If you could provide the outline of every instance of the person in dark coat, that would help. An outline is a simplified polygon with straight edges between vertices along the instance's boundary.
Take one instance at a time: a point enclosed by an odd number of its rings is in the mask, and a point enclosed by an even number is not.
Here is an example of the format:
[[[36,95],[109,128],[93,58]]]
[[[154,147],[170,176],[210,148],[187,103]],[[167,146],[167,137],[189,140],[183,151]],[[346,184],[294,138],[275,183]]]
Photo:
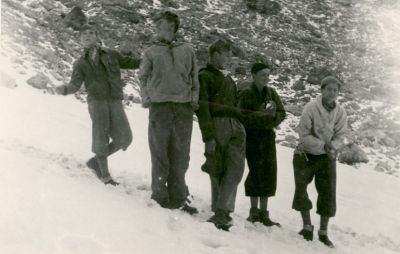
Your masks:
[[[278,126],[284,119],[286,114],[280,98],[276,91],[272,88],[268,86],[269,76],[272,68],[268,65],[263,63],[255,63],[251,69],[253,81],[250,86],[241,92],[239,102],[239,107],[246,110],[246,119],[245,123],[246,133],[246,156],[249,169],[249,173],[245,182],[245,194],[250,197],[251,205],[248,221],[253,222],[261,222],[266,226],[281,225],[269,219],[269,211],[267,210],[268,198],[275,195],[277,183],[277,164],[274,128]]]
[[[231,44],[223,40],[218,40],[209,47],[209,54],[210,60],[206,67],[201,69],[199,73],[200,88],[199,103],[200,107],[197,113],[198,118],[203,140],[205,144],[205,151],[206,161],[201,169],[210,175],[212,200],[211,209],[215,213],[209,220],[218,228],[227,230],[232,223],[232,219],[229,214],[234,211],[237,189],[243,175],[245,163],[245,130],[240,120],[243,116],[240,109],[237,106],[238,99],[237,94],[236,85],[232,78],[228,75],[224,69],[229,62],[231,57]]]
[[[87,166],[95,171],[100,180],[106,184],[118,185],[118,183],[111,178],[109,171],[107,157],[121,149],[126,150],[132,141],[132,134],[130,126],[122,104],[123,94],[123,85],[120,69],[138,69],[140,64],[140,59],[120,54],[118,51],[100,47],[97,29],[93,26],[86,24],[80,30],[80,42],[84,49],[84,53],[74,64],[71,79],[68,85],[59,86],[55,88],[55,93],[63,95],[73,94],[79,90],[84,82],[88,95],[87,99],[89,112],[92,122],[92,150],[96,156],[91,158],[87,163]]]

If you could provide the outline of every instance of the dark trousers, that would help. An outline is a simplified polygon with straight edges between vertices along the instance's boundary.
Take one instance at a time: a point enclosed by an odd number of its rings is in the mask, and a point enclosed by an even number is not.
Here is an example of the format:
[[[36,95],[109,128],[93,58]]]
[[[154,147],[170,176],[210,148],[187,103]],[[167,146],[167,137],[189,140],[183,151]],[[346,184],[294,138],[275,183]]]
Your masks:
[[[317,213],[322,216],[331,217],[335,216],[336,210],[336,161],[329,158],[326,154],[318,155],[299,153],[295,152],[293,159],[293,163],[295,183],[295,191],[292,208],[298,211],[307,211],[312,209],[312,203],[307,193],[307,187],[311,182],[315,175],[315,185],[318,193],[317,206]]]
[[[115,146],[124,150],[132,143],[132,134],[130,126],[121,101],[117,99],[110,99],[94,100],[95,99],[88,101],[88,108],[92,122],[92,151],[99,156],[108,156],[110,139],[111,138]]]
[[[185,175],[189,165],[189,159],[193,120],[193,110],[190,103],[169,103],[154,103],[150,106],[148,136],[151,155],[152,167],[152,198],[164,207],[175,208],[182,206],[185,202],[188,194],[187,187],[185,181]]]
[[[246,141],[246,156],[249,169],[249,173],[245,182],[245,195],[252,197],[270,197],[275,195],[277,184],[277,162],[276,155],[275,134],[273,130],[255,130],[247,129],[246,132],[247,136]]]
[[[212,211],[221,210],[232,212],[234,211],[236,197],[238,184],[239,184],[243,176],[245,160],[245,140],[246,134],[243,126],[237,119],[221,117],[217,117],[213,119],[216,139],[216,141],[221,149],[224,171],[221,177],[216,177],[210,176],[211,183],[212,205]]]

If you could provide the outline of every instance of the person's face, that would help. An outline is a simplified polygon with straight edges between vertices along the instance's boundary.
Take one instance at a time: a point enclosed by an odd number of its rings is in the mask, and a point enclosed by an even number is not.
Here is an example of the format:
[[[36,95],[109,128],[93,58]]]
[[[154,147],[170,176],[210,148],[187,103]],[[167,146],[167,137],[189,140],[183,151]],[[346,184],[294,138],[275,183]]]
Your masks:
[[[214,57],[216,57],[217,63],[219,68],[223,69],[227,68],[231,60],[232,56],[232,52],[230,51],[223,51],[219,52],[215,52],[214,55],[215,53]]]
[[[266,68],[264,69],[263,69],[254,74],[253,73],[253,78],[255,83],[260,86],[264,86],[265,85],[269,82],[269,78],[271,70],[267,68]]]
[[[321,90],[322,92],[322,98],[325,102],[329,104],[334,102],[337,99],[339,91],[339,85],[336,83],[329,83]]]
[[[170,40],[171,38],[175,33],[175,26],[173,22],[168,22],[166,19],[162,18],[155,22],[157,36],[163,39]]]
[[[88,29],[83,31],[82,31],[80,35],[80,39],[81,45],[85,48],[89,48],[95,45],[96,45],[98,39],[95,31],[93,30]]]

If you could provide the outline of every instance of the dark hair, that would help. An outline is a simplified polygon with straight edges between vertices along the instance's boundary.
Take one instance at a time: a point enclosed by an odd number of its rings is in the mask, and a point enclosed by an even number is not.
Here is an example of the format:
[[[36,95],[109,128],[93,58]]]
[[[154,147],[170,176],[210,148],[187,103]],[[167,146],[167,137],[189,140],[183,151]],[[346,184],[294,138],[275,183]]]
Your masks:
[[[80,27],[79,31],[79,35],[80,34],[85,31],[87,30],[91,30],[95,32],[97,36],[98,34],[97,28],[93,25],[89,23],[88,23],[84,24],[84,25]]]
[[[224,52],[228,52],[232,50],[232,44],[227,41],[226,40],[218,39],[210,45],[209,50],[209,55],[212,56],[213,54],[217,52],[219,53]]]
[[[154,15],[153,20],[155,22],[161,19],[164,19],[168,21],[166,22],[173,23],[174,23],[175,27],[174,33],[175,32],[179,29],[180,23],[180,21],[178,15],[172,12],[168,11],[161,11],[163,12],[159,12]]]
[[[326,77],[322,79],[321,84],[321,89],[323,89],[329,84],[334,83],[332,84],[337,84],[339,89],[341,88],[342,84],[342,82],[337,78],[333,76],[326,76]]]
[[[265,63],[254,63],[251,68],[251,73],[254,74],[255,74],[260,71],[264,69],[268,69],[271,70],[271,66],[269,64]]]

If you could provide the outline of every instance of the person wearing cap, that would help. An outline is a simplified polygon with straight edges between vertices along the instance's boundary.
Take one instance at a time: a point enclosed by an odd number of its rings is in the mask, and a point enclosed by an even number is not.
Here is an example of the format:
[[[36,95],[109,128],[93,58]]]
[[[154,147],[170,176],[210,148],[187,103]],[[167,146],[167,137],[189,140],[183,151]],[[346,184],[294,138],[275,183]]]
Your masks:
[[[196,208],[189,206],[188,191],[185,180],[185,175],[188,169],[194,110],[198,108],[199,87],[195,52],[192,46],[176,38],[180,23],[178,15],[168,11],[163,11],[155,15],[154,20],[156,31],[156,37],[152,45],[144,51],[139,73],[140,89],[142,100],[142,106],[149,109],[149,118],[148,135],[152,166],[151,198],[163,207],[173,209],[180,209],[190,214],[194,214],[198,212]]]
[[[278,126],[284,119],[286,115],[284,107],[278,94],[272,87],[268,86],[269,76],[272,70],[270,65],[263,63],[254,63],[251,69],[252,79],[251,85],[240,93],[239,106],[247,111],[245,124],[246,132],[246,156],[249,172],[245,182],[245,195],[250,197],[251,208],[247,220],[253,223],[260,222],[266,226],[280,226],[280,224],[271,220],[269,215],[268,206],[268,198],[275,196],[277,184],[277,164],[275,138],[274,128]]]
[[[310,216],[310,211],[312,208],[312,203],[307,193],[307,187],[315,177],[315,183],[318,195],[317,204],[317,212],[320,216],[320,229],[318,232],[319,240],[326,245],[332,248],[334,247],[333,243],[328,237],[327,231],[329,219],[335,215],[336,211],[336,156],[338,152],[344,144],[344,138],[347,128],[347,116],[345,110],[337,101],[338,94],[341,86],[341,82],[336,77],[328,76],[321,81],[321,95],[317,96],[314,100],[306,104],[303,110],[297,129],[299,136],[299,142],[297,147],[294,152],[293,162],[295,185],[295,191],[292,208],[300,212],[303,222],[303,228],[299,233],[306,240],[313,241],[313,227]]]
[[[231,58],[231,44],[223,40],[218,40],[209,47],[209,63],[199,71],[200,91],[199,109],[197,113],[199,123],[205,148],[206,163],[201,168],[210,175],[211,185],[211,208],[214,214],[209,220],[218,228],[228,230],[232,223],[232,219],[229,214],[234,211],[237,189],[243,175],[245,163],[245,130],[240,120],[244,117],[237,105],[238,99],[235,82],[226,72],[226,68]]]
[[[123,55],[117,51],[105,48],[100,46],[98,32],[94,26],[85,23],[80,30],[80,42],[83,48],[83,54],[73,65],[72,75],[69,84],[56,87],[55,93],[63,95],[73,94],[78,91],[84,82],[87,93],[87,100],[89,113],[92,121],[92,152],[96,155],[87,161],[87,166],[95,171],[97,175],[103,183],[107,184],[118,185],[118,182],[112,179],[108,167],[108,156],[121,149],[126,150],[132,141],[132,134],[130,126],[122,104],[124,83],[121,79],[121,73],[120,69],[137,69],[140,64],[140,59]]]

